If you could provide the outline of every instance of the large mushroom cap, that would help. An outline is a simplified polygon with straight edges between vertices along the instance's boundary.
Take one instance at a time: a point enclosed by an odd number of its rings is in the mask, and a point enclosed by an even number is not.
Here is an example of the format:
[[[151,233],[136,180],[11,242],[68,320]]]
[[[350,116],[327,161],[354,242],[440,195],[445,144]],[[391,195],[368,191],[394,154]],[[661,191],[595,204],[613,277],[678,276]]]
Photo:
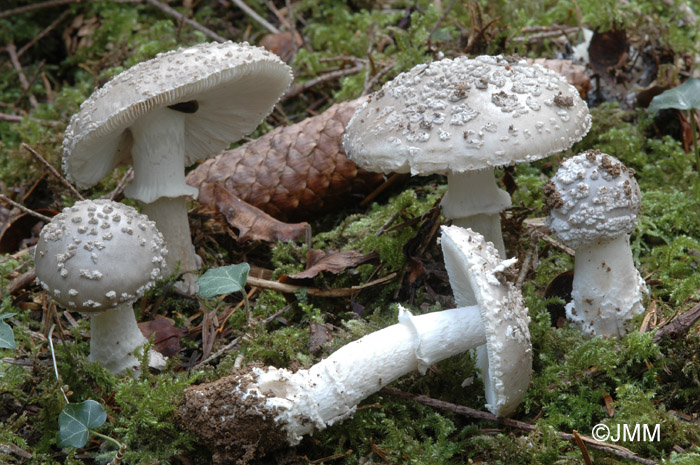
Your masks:
[[[634,228],[641,205],[640,191],[632,170],[628,169],[617,159],[607,154],[596,151],[589,151],[577,155],[564,161],[553,178],[544,185],[545,201],[550,212],[546,223],[564,243],[573,248],[603,240],[609,240],[631,232]]]
[[[82,188],[92,186],[114,169],[117,164],[130,159],[131,138],[128,128],[142,116],[154,109],[195,101],[199,106],[191,108],[185,118],[185,152],[187,165],[216,154],[255,129],[288,87],[292,78],[290,68],[277,56],[261,48],[244,43],[202,44],[161,54],[151,60],[137,64],[112,79],[82,104],[80,111],[73,116],[65,133],[63,148],[63,168],[68,178]]]
[[[556,72],[535,64],[530,65],[521,59],[499,56],[480,56],[473,59],[461,57],[420,65],[398,76],[372,95],[370,101],[357,111],[347,127],[344,146],[350,158],[365,169],[384,172],[441,173],[470,171],[535,160],[568,148],[583,137],[590,128],[591,118],[586,105],[575,88]]]
[[[478,304],[486,333],[486,344],[477,348],[477,365],[481,370],[488,410],[497,415],[506,416],[515,410],[525,394],[530,380],[532,365],[532,352],[528,325],[530,320],[521,295],[512,284],[504,279],[503,272],[514,263],[516,259],[501,260],[492,244],[485,241],[480,234],[457,226],[443,226],[441,239],[445,262],[457,305],[464,306]]]
[[[85,200],[66,208],[42,229],[35,253],[35,267],[38,282],[60,305],[68,309],[84,312],[94,312],[106,310],[137,299],[160,278],[165,265],[164,257],[167,253],[163,238],[154,223],[131,207],[108,200]]]

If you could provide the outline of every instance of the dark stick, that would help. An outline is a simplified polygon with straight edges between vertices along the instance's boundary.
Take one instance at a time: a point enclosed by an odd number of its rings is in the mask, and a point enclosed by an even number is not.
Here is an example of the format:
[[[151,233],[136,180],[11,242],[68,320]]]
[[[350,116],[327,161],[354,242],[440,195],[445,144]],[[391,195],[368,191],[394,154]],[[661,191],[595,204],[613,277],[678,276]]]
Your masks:
[[[528,423],[508,418],[498,417],[488,412],[481,411],[467,407],[446,402],[426,396],[408,393],[394,388],[385,387],[380,392],[406,399],[413,400],[426,405],[451,411],[458,414],[472,418],[490,421],[514,428],[526,431],[535,431],[536,426]],[[640,457],[624,447],[609,444],[599,441],[587,436],[579,435],[580,439],[589,447],[596,449],[630,460],[646,465],[659,465],[658,462]],[[557,432],[556,434],[562,439],[570,442],[575,441],[575,436],[569,433]]]

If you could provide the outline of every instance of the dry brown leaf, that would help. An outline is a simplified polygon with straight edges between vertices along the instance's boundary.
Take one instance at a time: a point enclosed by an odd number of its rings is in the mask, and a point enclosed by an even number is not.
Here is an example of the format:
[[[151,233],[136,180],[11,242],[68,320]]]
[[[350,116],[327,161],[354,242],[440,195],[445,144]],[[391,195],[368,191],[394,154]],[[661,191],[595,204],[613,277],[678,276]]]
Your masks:
[[[532,59],[528,58],[527,62],[531,64],[535,63],[557,72],[565,77],[569,83],[575,87],[579,92],[582,98],[585,98],[587,93],[591,87],[590,78],[585,71],[585,66],[573,64],[571,60],[550,59],[542,58]]]
[[[374,253],[366,254],[351,250],[347,251],[332,251],[326,253],[319,251],[315,251],[315,256],[310,262],[310,266],[304,271],[287,277],[294,279],[303,279],[312,278],[325,271],[330,273],[337,274],[349,268],[352,268],[377,258],[378,254]]]
[[[303,45],[303,40],[298,32],[284,31],[283,32],[267,34],[258,42],[258,45],[263,47],[279,56],[285,62],[291,62],[296,54],[297,49]]]
[[[154,349],[166,357],[171,357],[179,353],[180,349],[179,340],[183,337],[188,334],[187,330],[180,328],[176,328],[171,320],[161,315],[157,315],[154,320],[142,322],[138,323],[139,329],[148,340],[155,332],[154,341]]]
[[[188,174],[186,183],[199,189],[204,183],[219,183],[241,200],[281,220],[297,221],[350,205],[355,197],[358,202],[383,181],[383,175],[358,169],[346,156],[341,143],[346,124],[362,101],[357,100],[335,104],[323,113],[291,126],[278,128],[255,140],[233,150],[223,152],[216,157],[205,162]],[[200,203],[207,202],[206,198],[200,198]]]
[[[199,197],[200,202],[211,205],[222,214],[230,225],[239,231],[239,240],[243,241],[250,240],[258,240],[267,242],[286,241],[293,240],[306,235],[311,231],[308,223],[285,223],[277,220],[259,209],[244,202],[228,189],[219,183],[207,183],[201,185]]]

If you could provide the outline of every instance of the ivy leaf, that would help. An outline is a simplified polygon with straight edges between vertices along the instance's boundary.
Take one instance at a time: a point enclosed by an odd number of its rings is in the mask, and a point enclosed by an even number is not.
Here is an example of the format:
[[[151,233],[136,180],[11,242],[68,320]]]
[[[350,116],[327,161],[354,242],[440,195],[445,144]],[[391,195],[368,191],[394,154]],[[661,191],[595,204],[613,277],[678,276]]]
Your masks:
[[[243,291],[249,273],[250,267],[246,262],[239,264],[226,266],[207,270],[203,275],[198,278],[199,288],[198,293],[200,297],[207,298],[220,295]]]
[[[14,315],[14,313],[6,313],[4,314],[0,314],[0,348],[15,349],[16,345],[12,328],[6,323],[3,320],[10,317]]]
[[[103,407],[97,402],[92,400],[87,400],[78,404],[71,403],[67,404],[59,415],[58,422],[59,423],[58,444],[61,448],[69,446],[79,448],[84,446],[89,438],[89,429],[94,429],[102,425],[106,420],[106,414]]]
[[[658,95],[653,98],[649,107],[649,112],[655,112],[659,110],[671,108],[681,110],[700,109],[700,79],[696,78],[690,78],[680,85],[676,87],[667,90]]]

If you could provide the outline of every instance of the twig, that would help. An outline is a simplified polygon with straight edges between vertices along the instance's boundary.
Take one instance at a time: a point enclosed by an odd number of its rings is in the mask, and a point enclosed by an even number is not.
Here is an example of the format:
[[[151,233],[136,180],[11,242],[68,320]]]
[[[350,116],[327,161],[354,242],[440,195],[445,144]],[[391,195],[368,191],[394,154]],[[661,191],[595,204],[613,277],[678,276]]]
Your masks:
[[[38,107],[38,102],[34,96],[29,90],[30,88],[30,84],[25,75],[18,57],[16,47],[14,43],[10,43],[5,47],[5,51],[8,53],[11,62],[16,71],[17,71],[21,86],[28,93],[30,102],[33,107]]]
[[[37,217],[46,222],[50,222],[51,218],[36,212],[14,201],[3,194],[0,194],[0,200],[2,200],[17,208],[23,212],[31,215]]]
[[[24,117],[17,115],[12,115],[8,114],[0,113],[0,121],[15,122],[21,122],[24,118]]]
[[[230,350],[239,343],[239,341],[245,336],[238,336],[217,351],[201,361],[196,364],[195,367],[204,364],[211,362]],[[287,305],[272,315],[263,320],[262,324],[266,325],[293,307],[291,305]]]
[[[430,42],[432,38],[432,35],[436,32],[440,25],[447,17],[450,12],[454,6],[455,0],[451,0],[447,8],[443,11],[441,15],[431,29],[428,35],[428,42]]]
[[[371,90],[374,85],[386,74],[394,68],[395,62],[391,61],[383,66],[376,74],[366,81],[363,90],[362,95],[367,95]]]
[[[57,382],[61,381],[58,371],[57,366],[52,338],[52,334],[56,324],[52,324],[47,337],[49,343],[50,349],[53,365],[55,375]],[[71,403],[70,402],[62,386],[60,384],[59,388],[67,404]]]
[[[22,122],[24,118],[23,116],[0,113],[0,121],[4,121],[18,123]],[[59,123],[55,121],[50,121],[29,117],[31,120],[43,125],[54,127],[58,125]]]
[[[571,432],[573,433],[574,441],[579,448],[582,454],[582,457],[584,461],[585,465],[593,465],[593,463],[582,436],[578,432],[576,429]]]
[[[282,98],[283,101],[294,97],[310,88],[324,82],[337,79],[346,76],[358,73],[364,69],[364,63],[351,68],[341,69],[327,73],[305,82],[293,85],[290,89]]]
[[[659,328],[654,335],[653,340],[657,344],[663,337],[676,338],[683,334],[687,333],[692,326],[700,319],[700,303],[699,303],[667,324]]]
[[[149,4],[174,17],[180,21],[203,33],[210,38],[218,42],[225,42],[228,40],[215,32],[193,20],[184,16],[169,6],[157,0],[144,0]]]
[[[516,288],[521,289],[523,285],[532,261],[534,253],[533,249],[534,249],[538,246],[534,243],[528,250],[524,259],[523,259],[521,267],[515,284]]]
[[[551,245],[562,250],[571,256],[575,256],[575,251],[569,247],[557,241],[548,234],[547,233],[548,229],[545,225],[544,218],[533,218],[524,220],[523,224],[529,228],[538,238]]]
[[[408,393],[394,388],[385,387],[379,392],[415,401],[426,405],[451,411],[464,416],[493,422],[524,431],[536,431],[536,426],[532,424],[504,417],[498,417],[490,413],[443,401],[426,396]],[[597,440],[589,436],[579,435],[582,441],[589,447],[629,460],[646,465],[659,465],[658,462],[641,457],[635,454],[627,448]],[[575,439],[573,434],[561,432],[555,432],[560,439],[571,442]]]
[[[75,197],[80,200],[84,200],[84,198],[76,188],[69,182],[49,163],[39,153],[26,143],[24,143],[20,146],[32,154],[36,159],[46,167],[51,174],[55,177],[70,190]]]
[[[48,26],[37,35],[30,41],[21,48],[19,50],[17,53],[17,57],[20,58],[23,54],[44,37],[69,15],[69,10],[66,10]]]
[[[263,18],[256,12],[244,2],[241,0],[231,0],[231,2],[258,23],[270,32],[270,33],[277,34],[280,32],[278,29]]]
[[[134,170],[132,165],[126,172],[118,184],[117,187],[113,190],[109,196],[109,200],[114,200],[122,193],[126,185],[133,177]]]
[[[391,273],[391,274],[358,286],[353,286],[348,288],[320,289],[282,283],[248,276],[247,281],[248,285],[276,291],[284,293],[293,293],[304,288],[309,296],[324,297],[330,298],[337,297],[347,297],[352,295],[359,290],[375,286],[390,281],[396,277],[398,273]]]
[[[31,86],[32,87],[40,75],[43,68],[46,62],[47,61],[43,60],[39,64],[33,76],[27,82],[27,86],[19,96],[17,97],[12,105],[13,107],[17,107],[23,98],[28,94],[31,102],[32,98],[36,100],[34,96],[30,93]]]
[[[53,0],[42,3],[36,4],[32,4],[25,6],[16,8],[2,12],[0,12],[0,19],[11,16],[25,13],[39,9],[46,8],[68,4],[75,3],[83,3],[83,0]]]

